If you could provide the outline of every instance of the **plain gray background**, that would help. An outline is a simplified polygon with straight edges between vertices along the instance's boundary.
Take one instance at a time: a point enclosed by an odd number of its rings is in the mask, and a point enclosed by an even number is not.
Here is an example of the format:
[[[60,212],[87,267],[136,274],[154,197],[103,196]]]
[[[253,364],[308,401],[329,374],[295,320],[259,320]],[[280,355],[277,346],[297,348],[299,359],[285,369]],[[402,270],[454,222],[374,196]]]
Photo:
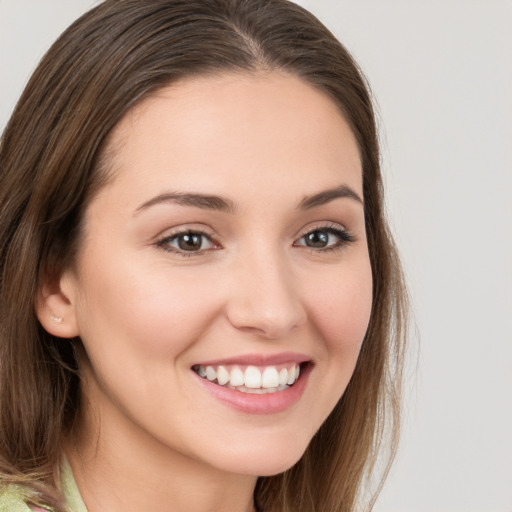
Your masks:
[[[512,4],[511,0],[300,0],[301,4],[316,14],[349,48],[368,76],[376,98],[380,120],[389,208],[410,283],[419,335],[412,338],[413,350],[408,373],[403,443],[395,466],[376,507],[376,512],[512,512],[512,500],[512,190]],[[0,0],[0,128],[4,126],[27,78],[46,49],[69,23],[95,3],[90,0]]]

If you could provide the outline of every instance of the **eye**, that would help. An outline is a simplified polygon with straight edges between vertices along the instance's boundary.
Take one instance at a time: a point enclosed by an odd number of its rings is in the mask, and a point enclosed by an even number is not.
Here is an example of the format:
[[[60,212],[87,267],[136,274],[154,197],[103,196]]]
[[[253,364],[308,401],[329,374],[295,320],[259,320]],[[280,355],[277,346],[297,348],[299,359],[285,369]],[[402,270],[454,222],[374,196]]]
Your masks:
[[[188,230],[183,232],[177,233],[158,241],[157,245],[167,251],[181,253],[195,253],[211,249],[217,247],[208,235],[202,232]]]
[[[312,249],[321,250],[326,250],[339,248],[354,241],[354,237],[345,230],[340,228],[328,227],[323,227],[321,228],[315,228],[304,235],[293,245],[300,246],[304,246]]]

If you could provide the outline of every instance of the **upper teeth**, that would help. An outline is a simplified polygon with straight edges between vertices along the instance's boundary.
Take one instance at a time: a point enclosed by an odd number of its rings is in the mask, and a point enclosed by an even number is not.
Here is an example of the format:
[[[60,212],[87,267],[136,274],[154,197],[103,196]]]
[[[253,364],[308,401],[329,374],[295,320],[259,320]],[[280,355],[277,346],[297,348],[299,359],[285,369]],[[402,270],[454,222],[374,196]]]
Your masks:
[[[197,366],[193,368],[200,376],[211,381],[217,381],[217,384],[233,388],[242,388],[241,391],[245,388],[249,390],[264,389],[284,389],[297,381],[300,373],[300,364],[292,363],[287,366],[268,366],[263,368],[259,368],[255,366],[248,366],[244,369],[239,366],[233,366],[229,367],[221,365],[215,366]]]

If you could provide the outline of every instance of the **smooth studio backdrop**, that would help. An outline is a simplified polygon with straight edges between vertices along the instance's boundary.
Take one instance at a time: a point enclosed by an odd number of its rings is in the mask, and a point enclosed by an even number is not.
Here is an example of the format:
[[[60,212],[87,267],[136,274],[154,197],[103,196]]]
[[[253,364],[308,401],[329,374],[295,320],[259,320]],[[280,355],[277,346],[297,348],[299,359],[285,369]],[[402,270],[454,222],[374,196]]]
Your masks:
[[[512,2],[508,0],[301,0],[301,4],[316,14],[341,40],[359,61],[373,88],[379,112],[389,208],[410,284],[420,342],[415,335],[411,342],[420,349],[412,352],[408,373],[404,435],[399,457],[376,507],[376,512],[512,512],[512,29]],[[90,0],[0,0],[0,129],[4,127],[27,78],[46,49],[68,24],[96,3]]]

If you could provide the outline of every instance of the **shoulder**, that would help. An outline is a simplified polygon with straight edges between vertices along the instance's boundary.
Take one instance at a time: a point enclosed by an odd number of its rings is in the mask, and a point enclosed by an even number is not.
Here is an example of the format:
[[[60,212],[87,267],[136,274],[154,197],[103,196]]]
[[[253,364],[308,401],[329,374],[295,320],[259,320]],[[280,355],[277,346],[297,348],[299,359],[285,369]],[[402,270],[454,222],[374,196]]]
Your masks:
[[[25,500],[26,495],[23,490],[23,488],[17,485],[4,485],[3,487],[0,483],[0,512],[33,512],[37,511],[46,512],[46,509],[42,509],[38,507],[33,507],[28,505]]]
[[[31,512],[30,508],[25,501],[25,495],[22,488],[16,485],[4,485],[0,487],[0,512]]]

